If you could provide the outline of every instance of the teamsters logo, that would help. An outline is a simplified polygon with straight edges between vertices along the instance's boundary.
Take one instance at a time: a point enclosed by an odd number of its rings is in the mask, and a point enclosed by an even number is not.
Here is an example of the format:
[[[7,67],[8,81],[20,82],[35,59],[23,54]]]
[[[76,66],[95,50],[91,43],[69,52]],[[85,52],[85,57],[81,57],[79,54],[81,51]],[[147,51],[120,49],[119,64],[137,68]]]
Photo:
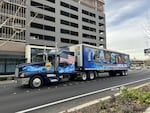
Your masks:
[[[48,61],[47,63],[46,61],[46,69],[49,70],[51,69],[52,65],[52,63]]]

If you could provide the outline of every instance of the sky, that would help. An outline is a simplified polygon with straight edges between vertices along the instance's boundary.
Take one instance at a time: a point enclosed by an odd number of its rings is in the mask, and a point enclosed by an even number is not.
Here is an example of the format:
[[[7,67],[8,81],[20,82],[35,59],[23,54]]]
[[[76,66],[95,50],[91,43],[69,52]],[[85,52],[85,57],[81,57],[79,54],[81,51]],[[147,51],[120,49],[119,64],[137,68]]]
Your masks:
[[[105,0],[105,6],[106,22],[106,26],[107,48],[112,50],[116,50],[122,52],[130,54],[131,59],[137,59],[141,60],[142,59],[144,60],[148,58],[148,56],[145,56],[144,53],[144,49],[150,48],[150,5],[150,0]]]

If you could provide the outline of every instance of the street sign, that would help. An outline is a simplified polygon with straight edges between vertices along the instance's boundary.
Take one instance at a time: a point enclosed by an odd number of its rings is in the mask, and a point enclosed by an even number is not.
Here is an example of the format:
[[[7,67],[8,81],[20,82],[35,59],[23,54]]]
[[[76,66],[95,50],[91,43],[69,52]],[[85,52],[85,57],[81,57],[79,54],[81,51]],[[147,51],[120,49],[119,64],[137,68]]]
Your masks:
[[[146,49],[144,49],[144,51],[145,55],[149,55],[150,53],[150,48]]]

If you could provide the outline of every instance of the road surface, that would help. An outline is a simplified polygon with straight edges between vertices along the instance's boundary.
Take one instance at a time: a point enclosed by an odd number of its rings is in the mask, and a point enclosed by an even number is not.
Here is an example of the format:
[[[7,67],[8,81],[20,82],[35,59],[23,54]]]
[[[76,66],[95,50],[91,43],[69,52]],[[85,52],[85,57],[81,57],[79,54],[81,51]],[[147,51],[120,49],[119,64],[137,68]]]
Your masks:
[[[20,87],[15,84],[16,83],[5,84],[1,84],[0,87],[0,113],[13,113],[26,110],[28,109],[32,109],[32,108],[50,103],[58,102],[58,101],[72,97],[84,94],[95,91],[100,90],[111,87],[136,81],[143,80],[145,80],[144,81],[134,84],[136,85],[145,83],[150,82],[150,70],[135,70],[129,71],[129,75],[127,76],[123,76],[109,77],[106,75],[98,78],[92,81],[70,81],[61,83],[57,83],[37,89],[31,89],[27,87]],[[112,91],[108,91],[97,94],[90,96],[73,100],[73,101],[66,102],[58,104],[44,108],[35,110],[30,112],[35,113],[39,112],[45,113],[56,113],[74,106],[78,105],[96,98],[102,97],[111,94]]]

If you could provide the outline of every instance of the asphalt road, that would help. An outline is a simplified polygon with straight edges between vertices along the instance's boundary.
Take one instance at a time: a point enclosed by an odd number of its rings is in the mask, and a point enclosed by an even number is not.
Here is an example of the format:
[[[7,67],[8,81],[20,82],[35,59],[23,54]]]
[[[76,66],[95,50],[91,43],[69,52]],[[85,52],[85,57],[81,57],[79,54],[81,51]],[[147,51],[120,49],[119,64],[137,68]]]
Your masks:
[[[135,81],[147,78],[150,78],[150,74],[150,70],[133,70],[135,71],[130,71],[128,76],[123,76],[109,77],[106,75],[98,78],[92,81],[88,81],[82,82],[84,81],[73,81],[69,82],[57,83],[47,86],[45,86],[39,89],[31,89],[27,87],[20,87],[15,84],[16,83],[5,84],[1,84],[0,87],[0,113],[13,113],[31,108],[49,103],[55,102],[60,100],[69,98],[75,96],[103,89],[118,85],[119,85]],[[110,94],[110,92],[106,92],[98,95],[94,95],[87,97],[79,99],[77,99],[73,102],[69,103],[70,102],[67,102],[52,106],[43,109],[39,109],[35,111],[31,111],[36,113],[39,112],[43,112],[48,113],[46,112],[53,113],[58,113],[56,112],[63,110],[68,108],[66,107],[71,107],[79,104],[85,101],[89,101],[89,97],[91,99],[98,98],[98,96],[104,96],[108,94]],[[141,84],[143,83],[150,82],[150,79],[146,79],[148,80],[141,82]]]

